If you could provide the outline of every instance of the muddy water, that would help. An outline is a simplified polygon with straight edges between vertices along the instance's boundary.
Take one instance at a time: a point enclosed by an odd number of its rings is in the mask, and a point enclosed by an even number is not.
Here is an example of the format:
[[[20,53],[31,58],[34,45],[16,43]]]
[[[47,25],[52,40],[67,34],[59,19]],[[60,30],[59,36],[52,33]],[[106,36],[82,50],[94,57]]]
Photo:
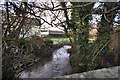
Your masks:
[[[63,46],[63,47],[56,50],[53,54],[52,61],[50,61],[46,63],[42,66],[38,67],[37,68],[30,71],[25,71],[21,72],[19,77],[22,78],[49,78],[63,75],[68,74],[70,73],[72,69],[71,68],[69,61],[69,52],[68,54],[67,49],[71,48],[71,46],[68,46],[67,45]]]

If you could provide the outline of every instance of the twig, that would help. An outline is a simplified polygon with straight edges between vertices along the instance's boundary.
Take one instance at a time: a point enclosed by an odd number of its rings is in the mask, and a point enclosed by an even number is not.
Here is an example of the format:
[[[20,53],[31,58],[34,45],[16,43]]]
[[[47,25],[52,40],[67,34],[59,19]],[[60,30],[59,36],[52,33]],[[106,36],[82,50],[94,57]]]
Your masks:
[[[107,14],[103,14],[104,17],[107,22],[110,23],[111,21],[107,19],[106,15]],[[104,11],[106,13],[107,9],[105,6]]]
[[[46,8],[38,6],[33,5],[35,6],[32,7],[38,8],[44,10],[51,10],[52,11],[63,10],[75,8],[85,7],[94,3],[96,2],[91,2],[89,3],[85,3],[87,4],[77,6],[69,7],[70,8],[64,7],[55,9],[52,7],[51,9],[50,7]],[[29,5],[30,5],[30,4],[29,3]]]
[[[88,16],[90,16],[94,14],[89,14],[87,15],[81,19],[85,20]]]
[[[104,12],[102,13],[107,14],[111,12],[112,11],[116,10],[120,8],[120,6],[116,6],[118,7],[115,7],[109,10],[109,11]]]
[[[111,40],[109,40],[97,53],[92,60],[93,61],[94,61],[98,54],[111,42]]]

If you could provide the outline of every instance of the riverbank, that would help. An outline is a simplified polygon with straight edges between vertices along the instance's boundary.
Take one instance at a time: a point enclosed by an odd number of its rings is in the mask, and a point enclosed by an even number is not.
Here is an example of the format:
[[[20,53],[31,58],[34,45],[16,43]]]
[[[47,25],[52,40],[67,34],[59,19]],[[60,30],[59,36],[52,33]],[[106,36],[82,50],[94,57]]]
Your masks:
[[[44,65],[46,63],[52,60],[52,58],[53,52],[62,47],[63,47],[63,44],[56,44],[54,45],[52,44],[47,45],[51,48],[49,49],[48,50],[52,49],[51,50],[53,51],[50,52],[50,56],[42,56],[37,59],[32,65],[27,67],[28,68],[23,69],[26,71],[29,71],[33,69],[37,68]],[[45,47],[44,46],[44,48],[45,48]]]
[[[62,75],[69,74],[71,71],[71,67],[69,61],[69,53],[67,53],[67,49],[71,48],[72,47],[66,45],[54,51],[52,58],[52,60],[45,63],[43,64],[45,65],[42,65],[38,63],[36,68],[34,65],[32,69],[31,67],[31,69],[26,71],[22,71],[19,75],[20,78],[50,78]]]

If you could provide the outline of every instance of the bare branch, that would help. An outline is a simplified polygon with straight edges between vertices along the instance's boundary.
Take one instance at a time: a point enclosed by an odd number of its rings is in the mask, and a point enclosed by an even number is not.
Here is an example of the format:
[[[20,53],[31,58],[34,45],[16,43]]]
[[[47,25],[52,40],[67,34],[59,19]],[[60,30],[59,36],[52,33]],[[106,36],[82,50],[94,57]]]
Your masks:
[[[37,18],[39,18],[48,24],[52,26],[54,26],[52,24],[48,22],[40,16],[36,15],[33,9],[30,9],[34,12],[33,13],[23,10],[17,7],[16,6],[16,5],[11,2],[9,3],[12,5],[20,11],[24,12],[22,13],[27,13],[28,15],[28,13],[34,16],[34,18],[35,16],[37,20],[39,21]]]
[[[89,14],[82,18],[83,20],[87,18],[87,17],[92,15],[93,14]]]
[[[102,12],[105,14],[107,14],[115,10],[120,9],[120,6],[116,6],[118,7],[115,7],[111,9],[108,11]]]
[[[54,10],[55,7],[53,1],[51,0],[51,3]]]
[[[107,19],[106,15],[107,14],[103,14],[104,17],[107,22],[110,23],[111,21]],[[107,12],[107,8],[105,6],[104,11],[106,13]]]
[[[111,42],[111,40],[109,40],[97,53],[93,58],[92,61],[94,61],[98,54]]]
[[[85,7],[94,3],[96,2],[92,2],[88,3],[85,3],[87,4],[77,6],[69,7],[70,8],[64,7],[55,9],[55,6],[54,9],[49,7],[46,8],[34,5],[33,7],[38,8],[44,10],[56,11],[60,10],[64,10],[68,9],[77,8]],[[30,5],[30,4],[29,3],[29,5]]]

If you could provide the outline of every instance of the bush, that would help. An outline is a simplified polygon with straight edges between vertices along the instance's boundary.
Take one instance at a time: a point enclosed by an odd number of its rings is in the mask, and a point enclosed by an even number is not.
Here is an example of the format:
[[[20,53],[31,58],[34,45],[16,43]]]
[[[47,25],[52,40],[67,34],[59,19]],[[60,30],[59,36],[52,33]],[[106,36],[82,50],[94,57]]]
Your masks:
[[[33,49],[34,47],[33,54],[37,55],[36,56],[36,57],[43,58],[47,57],[51,57],[52,55],[52,50],[49,46],[45,45],[38,46],[34,45]]]
[[[33,37],[24,39],[20,39],[13,41],[9,41],[9,43],[6,43],[10,45],[7,45],[8,49],[7,47],[6,49],[6,45],[3,45],[4,49],[3,47],[4,50],[3,51],[4,55],[3,53],[3,78],[5,78],[5,80],[7,80],[7,78],[13,78],[19,74],[19,72],[20,72],[25,69],[32,65],[37,61],[35,60],[46,60],[44,59],[49,60],[47,59],[52,57],[52,53],[53,49],[49,46],[45,44],[43,39],[37,36],[35,36]]]

